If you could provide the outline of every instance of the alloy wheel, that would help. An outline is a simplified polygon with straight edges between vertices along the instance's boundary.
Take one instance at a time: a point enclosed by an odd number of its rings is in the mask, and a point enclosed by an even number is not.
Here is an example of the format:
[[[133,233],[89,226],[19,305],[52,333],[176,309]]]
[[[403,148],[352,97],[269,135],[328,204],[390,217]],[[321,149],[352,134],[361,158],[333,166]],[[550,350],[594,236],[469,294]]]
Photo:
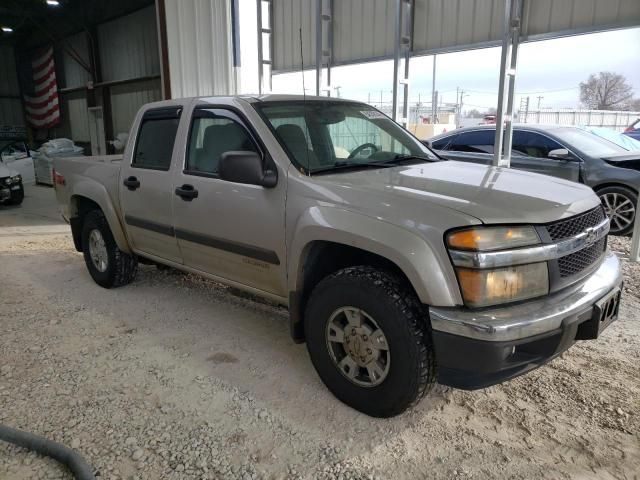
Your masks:
[[[89,235],[89,253],[93,264],[99,272],[106,272],[108,265],[108,255],[105,242],[101,232],[97,229],[92,229]]]
[[[611,192],[609,193],[605,193],[600,196],[601,201],[605,209],[605,211],[611,222],[611,233],[617,233],[622,231],[628,227],[633,223],[635,216],[635,206],[632,200],[625,195],[620,193]]]
[[[326,342],[332,360],[343,376],[356,385],[363,387],[373,387],[382,383],[388,375],[390,366],[390,354],[387,340],[382,330],[373,318],[361,309],[354,307],[348,306],[337,309],[330,317],[326,327]]]

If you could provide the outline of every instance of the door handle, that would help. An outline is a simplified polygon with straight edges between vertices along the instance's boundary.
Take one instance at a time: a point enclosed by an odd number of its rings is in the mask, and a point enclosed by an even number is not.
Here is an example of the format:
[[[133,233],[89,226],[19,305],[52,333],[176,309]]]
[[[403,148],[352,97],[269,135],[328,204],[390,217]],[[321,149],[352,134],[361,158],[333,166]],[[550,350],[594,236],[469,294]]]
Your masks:
[[[129,176],[128,178],[123,181],[123,185],[127,187],[130,191],[133,191],[140,187],[140,181],[134,176]]]
[[[190,201],[198,197],[198,192],[193,186],[188,184],[181,185],[183,186],[175,188],[175,194],[179,196],[186,201]]]

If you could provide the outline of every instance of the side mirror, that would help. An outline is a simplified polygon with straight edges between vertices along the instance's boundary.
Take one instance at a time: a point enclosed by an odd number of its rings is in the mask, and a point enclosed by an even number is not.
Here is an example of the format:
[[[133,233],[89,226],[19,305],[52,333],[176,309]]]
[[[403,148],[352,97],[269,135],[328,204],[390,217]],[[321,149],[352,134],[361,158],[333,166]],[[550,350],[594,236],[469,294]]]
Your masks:
[[[565,160],[569,160],[573,157],[572,156],[568,149],[561,148],[560,149],[556,149],[549,151],[548,156],[548,158],[554,159]]]
[[[257,185],[267,188],[272,188],[276,186],[277,182],[277,175],[275,171],[269,170],[264,170],[262,160],[258,154],[251,151],[230,151],[222,154],[218,168],[220,179],[237,183]]]

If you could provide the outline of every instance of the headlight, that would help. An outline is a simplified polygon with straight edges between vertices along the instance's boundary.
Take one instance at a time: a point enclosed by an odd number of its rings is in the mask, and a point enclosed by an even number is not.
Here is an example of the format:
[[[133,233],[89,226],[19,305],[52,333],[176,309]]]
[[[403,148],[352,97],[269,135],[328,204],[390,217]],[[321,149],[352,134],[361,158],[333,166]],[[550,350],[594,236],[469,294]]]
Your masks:
[[[483,307],[533,298],[547,294],[549,290],[549,280],[547,263],[543,262],[521,265],[496,268],[466,268],[470,266],[454,261],[457,265],[456,270],[461,291],[465,304],[470,307]],[[462,255],[465,250],[467,256],[473,252],[495,252],[540,244],[541,242],[535,228],[531,226],[516,226],[512,227],[477,227],[452,232],[447,237],[447,246],[452,252],[453,259],[455,251]]]
[[[459,268],[457,272],[462,294],[466,305],[470,307],[479,307],[527,299],[547,294],[549,289],[548,270],[546,262],[497,269],[483,270],[465,269]]]
[[[12,181],[10,177],[8,177],[6,178],[1,180],[2,184],[9,185],[13,182]]]
[[[21,175],[18,175],[11,177],[9,183],[17,183],[21,182]]]
[[[489,251],[533,245],[541,242],[535,230],[532,226],[525,226],[523,227],[482,227],[456,231],[448,235],[448,243],[451,248],[466,250]]]

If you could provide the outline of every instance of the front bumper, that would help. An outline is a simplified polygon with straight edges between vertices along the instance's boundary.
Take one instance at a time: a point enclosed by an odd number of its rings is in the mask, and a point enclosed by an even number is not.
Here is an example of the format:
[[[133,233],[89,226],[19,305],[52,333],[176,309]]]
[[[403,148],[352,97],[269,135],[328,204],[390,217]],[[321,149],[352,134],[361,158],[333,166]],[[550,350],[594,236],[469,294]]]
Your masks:
[[[603,261],[596,271],[580,283],[555,294],[540,299],[502,307],[479,310],[455,308],[430,307],[429,311],[433,334],[433,339],[439,368],[438,381],[443,384],[466,389],[483,388],[522,374],[547,362],[569,348],[580,336],[580,325],[592,319],[596,302],[621,286],[622,276],[619,259],[608,251]]]

